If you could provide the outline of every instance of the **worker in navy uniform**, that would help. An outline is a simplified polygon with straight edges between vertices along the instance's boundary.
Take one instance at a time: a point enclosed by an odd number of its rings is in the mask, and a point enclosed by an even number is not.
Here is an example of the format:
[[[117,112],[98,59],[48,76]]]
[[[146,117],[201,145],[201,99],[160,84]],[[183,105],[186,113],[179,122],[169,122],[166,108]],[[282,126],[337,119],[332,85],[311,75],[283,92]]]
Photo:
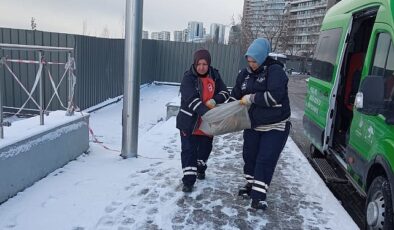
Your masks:
[[[240,100],[240,103],[249,107],[248,111],[251,122],[251,129],[244,130],[243,137],[244,141],[243,146],[244,172],[244,176],[247,182],[245,186],[239,190],[239,195],[252,198],[251,207],[257,209],[266,209],[268,206],[266,200],[266,196],[279,157],[284,147],[288,137],[291,124],[289,120],[290,114],[290,108],[288,94],[288,78],[283,69],[282,63],[269,57],[270,48],[270,44],[267,39],[260,38],[253,41],[249,47],[245,55],[248,65],[245,69],[241,70],[237,77],[235,85],[231,93],[231,100]]]
[[[180,110],[177,117],[176,127],[180,130],[181,142],[181,160],[183,172],[183,192],[191,192],[196,179],[205,179],[205,172],[207,168],[207,162],[212,149],[212,145],[213,137],[205,134],[199,128],[201,121],[201,117],[208,111],[216,106],[216,104],[225,102],[229,97],[229,93],[217,69],[211,67],[211,56],[208,50],[202,49],[194,52],[194,61],[189,70],[185,73],[180,87],[181,99],[181,103]]]

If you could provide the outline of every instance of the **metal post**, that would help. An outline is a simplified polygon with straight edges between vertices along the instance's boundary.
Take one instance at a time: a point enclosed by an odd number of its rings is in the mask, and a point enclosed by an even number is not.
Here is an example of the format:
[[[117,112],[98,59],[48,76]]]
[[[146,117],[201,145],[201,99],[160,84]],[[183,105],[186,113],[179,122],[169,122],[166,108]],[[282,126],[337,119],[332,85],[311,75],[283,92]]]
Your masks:
[[[72,116],[74,112],[74,109],[72,108],[73,92],[74,81],[72,73],[73,69],[73,64],[71,58],[71,52],[69,52],[68,55],[68,62],[67,62],[69,66],[68,73],[68,103],[66,115],[68,116]]]
[[[122,121],[122,145],[121,156],[124,158],[137,157],[138,145],[138,133],[139,111],[140,88],[141,62],[142,31],[142,24],[143,0],[126,0],[125,47],[124,87]]]
[[[39,73],[40,78],[39,83],[39,93],[40,117],[40,125],[44,125],[44,86],[42,70],[43,65],[42,60],[43,54],[42,56],[42,51],[39,51],[39,62],[40,62],[39,66],[39,70],[41,70],[41,73]]]

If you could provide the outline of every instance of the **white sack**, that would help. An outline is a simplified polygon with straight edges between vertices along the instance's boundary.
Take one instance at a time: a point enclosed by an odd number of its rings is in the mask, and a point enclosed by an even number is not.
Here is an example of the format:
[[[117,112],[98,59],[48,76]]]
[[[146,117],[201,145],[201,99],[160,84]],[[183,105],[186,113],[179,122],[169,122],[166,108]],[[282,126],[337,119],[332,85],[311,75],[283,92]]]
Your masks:
[[[248,112],[248,107],[240,104],[240,101],[234,101],[232,102],[218,105],[218,106],[210,110],[202,116],[202,122],[199,128],[206,134],[215,136],[216,135],[224,134],[243,130],[251,128],[251,124]]]

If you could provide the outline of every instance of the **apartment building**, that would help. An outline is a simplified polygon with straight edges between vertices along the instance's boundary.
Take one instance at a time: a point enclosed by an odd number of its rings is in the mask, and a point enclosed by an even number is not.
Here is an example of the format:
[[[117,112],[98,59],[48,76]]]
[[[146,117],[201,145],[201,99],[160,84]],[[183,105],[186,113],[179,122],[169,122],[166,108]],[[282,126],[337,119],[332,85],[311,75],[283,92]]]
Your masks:
[[[202,22],[192,21],[190,22],[188,22],[188,31],[187,35],[188,37],[187,41],[190,42],[194,42],[198,41],[203,40],[204,36],[204,31],[203,24]]]
[[[272,41],[273,51],[301,56],[309,56],[313,53],[319,34],[322,21],[327,10],[340,0],[244,0],[243,20],[242,24],[243,30],[242,35],[243,39],[249,42],[248,37],[264,37]],[[245,30],[247,34],[245,36]]]
[[[290,53],[299,56],[309,56],[314,53],[315,47],[317,42],[322,21],[327,10],[337,2],[336,0],[290,0],[290,19],[288,36],[290,37],[289,43],[291,48]]]
[[[142,39],[149,39],[149,32],[144,30],[142,32]]]
[[[211,38],[214,43],[224,44],[225,42],[225,25],[214,23],[213,22],[210,26],[210,40]]]
[[[159,32],[152,32],[151,35],[151,39],[156,40],[165,40],[169,41],[170,39],[170,32],[168,31],[163,31]]]
[[[174,41],[181,42],[183,41],[183,31],[174,31]]]

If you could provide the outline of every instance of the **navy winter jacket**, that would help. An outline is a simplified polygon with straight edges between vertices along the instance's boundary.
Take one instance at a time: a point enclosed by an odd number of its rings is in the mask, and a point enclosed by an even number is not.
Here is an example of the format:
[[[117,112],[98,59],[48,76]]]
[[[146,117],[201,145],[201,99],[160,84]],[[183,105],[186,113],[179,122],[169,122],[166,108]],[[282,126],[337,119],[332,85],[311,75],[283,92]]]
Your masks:
[[[238,100],[242,98],[244,95],[251,94],[255,94],[254,101],[249,110],[249,114],[251,121],[252,128],[262,125],[273,124],[285,120],[291,116],[288,94],[288,78],[283,69],[283,64],[280,62],[268,57],[262,65],[256,71],[252,71],[249,67],[241,70],[237,77],[236,84],[231,93],[231,97]]]
[[[177,116],[176,127],[181,130],[192,132],[195,130],[198,118],[205,114],[209,109],[202,101],[202,83],[192,65],[189,71],[185,72],[180,88],[181,98],[181,103],[180,110]],[[215,84],[215,89],[213,98],[217,104],[225,102],[229,97],[229,93],[226,86],[222,80],[218,71],[219,70],[209,67],[209,71],[208,75],[214,80]]]

